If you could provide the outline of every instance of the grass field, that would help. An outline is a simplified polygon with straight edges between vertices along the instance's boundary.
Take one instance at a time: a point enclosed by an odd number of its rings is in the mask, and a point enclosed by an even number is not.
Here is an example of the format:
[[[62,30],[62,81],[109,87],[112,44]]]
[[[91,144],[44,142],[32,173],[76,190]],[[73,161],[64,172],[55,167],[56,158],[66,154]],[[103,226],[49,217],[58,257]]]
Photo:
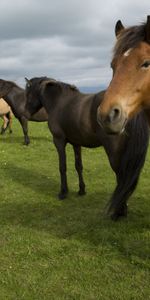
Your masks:
[[[59,189],[59,178],[57,154],[46,124],[30,123],[31,146],[27,147],[22,145],[23,141],[22,131],[18,122],[14,120],[13,127],[13,134],[0,137],[0,188],[1,192],[0,207],[0,300],[20,300],[24,299],[45,300],[102,300],[131,300],[150,299],[150,152],[148,153],[145,165],[137,188],[129,202],[129,213],[128,218],[115,223],[108,219],[104,214],[104,208],[115,186],[115,178],[102,148],[92,150],[83,148],[84,179],[85,178],[87,194],[83,197],[77,196],[78,182],[74,166],[73,152],[71,146],[67,145],[67,151],[69,195],[67,199],[63,201],[56,200]]]

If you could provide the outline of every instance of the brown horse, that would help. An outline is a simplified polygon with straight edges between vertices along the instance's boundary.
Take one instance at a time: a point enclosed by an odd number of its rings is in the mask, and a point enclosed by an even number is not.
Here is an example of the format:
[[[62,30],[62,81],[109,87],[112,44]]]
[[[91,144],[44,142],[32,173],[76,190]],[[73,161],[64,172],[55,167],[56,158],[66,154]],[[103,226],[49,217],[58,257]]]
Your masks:
[[[3,120],[3,124],[1,128],[1,134],[4,134],[7,129],[8,128],[9,128],[9,132],[12,133],[12,117],[13,115],[10,107],[5,101],[3,98],[0,98],[0,116]]]
[[[113,70],[113,77],[108,88],[103,101],[98,110],[98,120],[106,130],[107,132],[116,133],[120,133],[124,130],[127,120],[137,113],[142,109],[145,109],[149,118],[150,115],[150,48],[150,16],[147,17],[147,22],[141,25],[130,27],[125,29],[120,20],[117,22],[115,29],[117,40],[114,50],[111,66]],[[150,117],[149,122],[150,124]]]
[[[75,157],[75,165],[79,178],[79,194],[82,195],[85,193],[85,185],[82,173],[83,169],[82,165],[81,146],[93,148],[103,146],[107,154],[110,164],[116,175],[117,184],[110,201],[109,212],[111,211],[113,219],[117,220],[119,217],[127,215],[127,201],[129,197],[133,192],[136,186],[141,169],[144,163],[149,137],[148,125],[143,113],[139,114],[126,125],[126,134],[116,136],[108,135],[105,132],[97,122],[97,109],[104,97],[105,91],[100,92],[96,94],[83,94],[74,86],[44,77],[27,80],[26,91],[27,100],[26,103],[26,114],[28,119],[42,107],[45,107],[48,114],[48,122],[49,128],[53,136],[54,143],[58,152],[61,183],[59,198],[62,199],[66,197],[68,190],[66,170],[66,154],[65,149],[67,142],[73,146]]]

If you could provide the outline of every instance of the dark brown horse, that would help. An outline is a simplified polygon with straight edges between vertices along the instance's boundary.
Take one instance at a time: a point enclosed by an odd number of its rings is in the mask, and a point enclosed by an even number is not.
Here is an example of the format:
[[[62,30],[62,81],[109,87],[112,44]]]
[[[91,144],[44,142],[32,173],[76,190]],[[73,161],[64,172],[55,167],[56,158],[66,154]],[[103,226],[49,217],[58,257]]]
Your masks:
[[[93,148],[103,146],[107,154],[110,164],[116,175],[117,185],[110,201],[109,212],[112,212],[112,218],[116,220],[120,217],[127,215],[127,200],[134,190],[138,180],[141,169],[144,163],[148,144],[149,136],[148,125],[142,113],[138,115],[126,125],[126,133],[119,136],[108,136],[99,125],[97,122],[97,109],[103,99],[105,93],[104,91],[97,94],[83,94],[74,86],[43,77],[27,80],[26,91],[27,100],[26,105],[26,113],[29,118],[41,108],[44,106],[48,114],[48,120],[49,128],[53,136],[53,140],[59,155],[59,165],[61,180],[61,187],[59,197],[61,199],[65,198],[68,191],[66,172],[66,157],[65,148],[67,143],[72,144],[75,156],[75,165],[79,178],[79,194],[82,195],[85,193],[85,186],[82,174],[82,169],[81,146]]]
[[[25,90],[17,85],[13,82],[0,79],[0,98],[3,98],[8,104],[11,108],[15,116],[19,121],[23,130],[24,136],[24,144],[27,145],[31,142],[30,141],[28,134],[28,120],[30,121],[34,121],[39,122],[48,121],[48,116],[44,108],[42,108],[34,115],[29,119],[27,119],[24,115],[24,109],[26,101],[25,92]]]
[[[114,133],[118,133],[122,132],[128,119],[143,109],[145,109],[150,125],[150,16],[147,17],[147,22],[141,25],[130,27],[125,29],[120,20],[117,22],[115,29],[117,40],[114,50],[113,57],[111,64],[113,71],[113,77],[108,88],[103,101],[98,110],[98,117],[99,121],[107,131]]]

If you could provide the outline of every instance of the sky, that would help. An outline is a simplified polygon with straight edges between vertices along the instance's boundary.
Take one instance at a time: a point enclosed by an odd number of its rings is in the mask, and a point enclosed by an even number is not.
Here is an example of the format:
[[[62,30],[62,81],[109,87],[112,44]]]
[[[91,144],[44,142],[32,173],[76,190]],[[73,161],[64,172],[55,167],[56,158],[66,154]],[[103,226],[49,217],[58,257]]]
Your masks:
[[[24,77],[33,78],[31,77],[46,76],[70,83],[73,83],[83,91],[99,91],[107,86],[111,79],[112,74],[110,64],[115,37],[114,30],[117,20],[120,19],[125,26],[137,25],[146,20],[147,15],[150,14],[150,0],[128,0],[124,1],[116,0],[22,0],[0,0],[0,78],[14,81],[21,86],[25,85]]]

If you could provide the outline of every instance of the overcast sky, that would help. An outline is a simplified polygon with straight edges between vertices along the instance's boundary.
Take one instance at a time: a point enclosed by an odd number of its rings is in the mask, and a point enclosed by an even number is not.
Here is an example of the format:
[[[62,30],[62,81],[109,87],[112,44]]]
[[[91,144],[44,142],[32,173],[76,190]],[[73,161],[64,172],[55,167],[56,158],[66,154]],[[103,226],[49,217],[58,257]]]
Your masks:
[[[150,0],[128,0],[124,1],[118,0],[23,0],[0,0],[0,78],[12,80],[23,86],[24,86],[24,76],[31,77],[44,75],[64,81],[76,84],[78,87],[99,90],[103,87],[106,87],[111,78],[111,73],[110,64],[112,49],[115,41],[114,28],[116,22],[119,18],[126,26],[138,24],[146,20],[146,16],[150,13]]]

